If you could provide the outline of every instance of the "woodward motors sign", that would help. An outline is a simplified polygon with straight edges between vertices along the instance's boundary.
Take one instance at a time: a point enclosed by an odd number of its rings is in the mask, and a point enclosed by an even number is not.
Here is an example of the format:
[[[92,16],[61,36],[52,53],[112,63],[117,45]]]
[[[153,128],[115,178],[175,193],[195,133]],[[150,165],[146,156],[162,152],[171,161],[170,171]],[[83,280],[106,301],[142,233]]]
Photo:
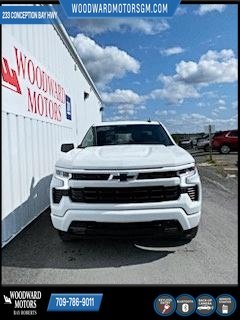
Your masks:
[[[7,304],[12,306],[14,315],[36,315],[37,313],[37,304],[38,302],[41,298],[41,291],[10,291],[8,296],[4,294],[4,304]]]
[[[32,116],[54,122],[63,122],[71,120],[71,99],[66,94],[66,90],[62,84],[43,66],[31,55],[11,38],[7,39],[4,39],[4,43],[2,55],[2,85],[4,89],[3,92],[4,95],[3,100],[9,107],[14,109],[13,112],[27,116]]]

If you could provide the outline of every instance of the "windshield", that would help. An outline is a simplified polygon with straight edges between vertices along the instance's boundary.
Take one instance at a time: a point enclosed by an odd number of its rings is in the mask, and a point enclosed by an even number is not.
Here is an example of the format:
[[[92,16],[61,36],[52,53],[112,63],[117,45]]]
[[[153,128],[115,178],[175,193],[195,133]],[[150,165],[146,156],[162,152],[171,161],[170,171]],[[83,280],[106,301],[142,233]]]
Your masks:
[[[138,124],[136,125],[116,125],[102,126],[92,127],[88,132],[84,138],[81,145],[82,147],[95,146],[113,145],[132,144],[159,144],[167,146],[174,144],[164,129],[160,124],[152,125],[146,124]]]

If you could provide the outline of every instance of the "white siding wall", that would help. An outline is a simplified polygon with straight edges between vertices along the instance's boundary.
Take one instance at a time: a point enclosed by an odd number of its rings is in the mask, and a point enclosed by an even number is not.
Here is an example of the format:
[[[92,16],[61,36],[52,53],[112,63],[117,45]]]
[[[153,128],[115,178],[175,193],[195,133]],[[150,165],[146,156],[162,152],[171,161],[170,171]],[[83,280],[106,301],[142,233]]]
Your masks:
[[[71,98],[72,112],[72,121],[59,123],[54,123],[45,118],[31,114],[27,116],[17,111],[27,106],[17,105],[13,106],[6,102],[3,94],[2,109],[2,197],[3,201],[2,212],[2,245],[6,244],[30,222],[49,206],[49,186],[54,168],[54,164],[60,153],[60,145],[65,142],[80,142],[87,129],[92,123],[101,121],[100,107],[101,103],[97,95],[78,67],[72,57],[68,49],[52,25],[3,25],[2,30],[2,47],[7,37],[11,36],[51,73],[57,81],[62,84]],[[84,102],[84,91],[90,92],[89,98]]]

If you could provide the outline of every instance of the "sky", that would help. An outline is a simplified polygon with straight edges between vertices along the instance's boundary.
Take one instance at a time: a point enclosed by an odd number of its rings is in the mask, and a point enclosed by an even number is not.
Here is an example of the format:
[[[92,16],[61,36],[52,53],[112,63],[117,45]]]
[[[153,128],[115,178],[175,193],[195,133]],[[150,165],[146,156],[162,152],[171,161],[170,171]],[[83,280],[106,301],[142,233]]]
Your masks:
[[[237,88],[238,84],[237,63],[238,52],[237,17],[237,5],[212,5],[180,5],[173,17],[149,19],[145,18],[111,19],[81,19],[75,20],[62,18],[63,23],[88,71],[93,79],[103,99],[104,104],[103,121],[122,120],[156,120],[161,122],[168,128],[171,133],[186,133],[203,132],[206,125],[214,124],[216,130],[237,129]]]

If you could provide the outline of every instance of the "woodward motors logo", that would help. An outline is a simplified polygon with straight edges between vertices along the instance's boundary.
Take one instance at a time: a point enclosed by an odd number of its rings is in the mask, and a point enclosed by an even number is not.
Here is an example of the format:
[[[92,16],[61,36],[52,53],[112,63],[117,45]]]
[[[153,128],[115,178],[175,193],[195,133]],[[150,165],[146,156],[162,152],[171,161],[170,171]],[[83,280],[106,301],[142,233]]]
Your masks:
[[[10,298],[4,295],[3,294],[4,300],[4,304],[12,304],[12,302]]]
[[[11,90],[20,94],[21,94],[21,90],[19,84],[18,78],[16,72],[16,71],[9,67],[9,65],[7,59],[3,57],[2,60],[2,85],[7,88]]]
[[[7,304],[12,305],[13,309],[13,314],[16,315],[36,315],[37,313],[37,303],[41,298],[41,292],[39,291],[10,291],[9,296],[5,295],[3,296],[4,300],[4,304]]]
[[[24,54],[20,49],[14,47],[14,54],[17,68],[16,71],[11,67],[9,65],[9,60],[5,57],[2,58],[2,80],[4,86],[18,93],[21,93],[21,89],[19,83],[20,80],[27,84],[26,92],[22,92],[27,96],[27,108],[29,112],[50,118],[54,120],[61,121],[61,105],[65,103],[65,92],[62,86],[59,84],[41,68],[38,64],[34,63],[33,59]]]
[[[6,104],[14,106],[17,110],[15,112],[28,116],[29,114],[43,117],[47,120],[51,120],[60,122],[63,120],[62,113],[65,113],[67,108],[66,120],[71,120],[71,99],[67,96],[64,88],[48,70],[42,65],[26,50],[21,48],[21,45],[16,43],[15,39],[11,37],[8,39],[4,39],[2,57],[2,86],[10,90],[4,90],[4,100]],[[15,92],[10,94],[11,91]]]

